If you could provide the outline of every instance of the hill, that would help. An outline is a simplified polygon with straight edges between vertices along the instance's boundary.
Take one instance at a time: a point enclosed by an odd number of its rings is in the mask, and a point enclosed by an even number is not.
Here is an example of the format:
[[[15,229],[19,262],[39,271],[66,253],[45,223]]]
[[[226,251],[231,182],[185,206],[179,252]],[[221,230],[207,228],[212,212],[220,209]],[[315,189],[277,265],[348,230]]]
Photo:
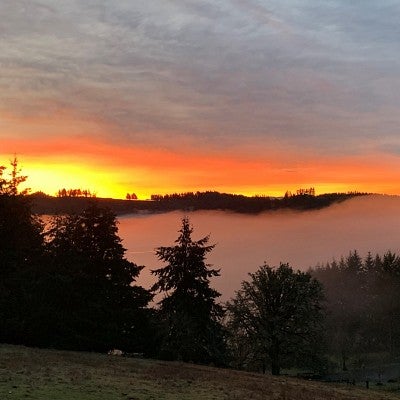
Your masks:
[[[117,215],[142,212],[153,213],[166,212],[178,210],[190,211],[201,210],[224,210],[242,213],[257,213],[284,209],[297,210],[312,210],[327,207],[334,203],[341,202],[356,196],[366,195],[366,193],[336,193],[317,195],[303,194],[278,198],[259,196],[248,197],[248,196],[223,193],[208,191],[210,192],[192,192],[168,195],[153,195],[151,200],[129,200],[97,198],[96,200],[103,206],[112,209]],[[93,199],[89,197],[52,197],[40,193],[31,195],[33,206],[33,211],[38,214],[45,214],[49,215],[66,212],[81,212]]]
[[[161,399],[212,400],[256,399],[315,400],[399,399],[398,395],[371,390],[363,390],[350,386],[319,383],[284,377],[277,377],[180,363],[128,358],[92,353],[59,351],[53,350],[33,349],[20,346],[0,345],[0,399],[61,400],[142,400]]]

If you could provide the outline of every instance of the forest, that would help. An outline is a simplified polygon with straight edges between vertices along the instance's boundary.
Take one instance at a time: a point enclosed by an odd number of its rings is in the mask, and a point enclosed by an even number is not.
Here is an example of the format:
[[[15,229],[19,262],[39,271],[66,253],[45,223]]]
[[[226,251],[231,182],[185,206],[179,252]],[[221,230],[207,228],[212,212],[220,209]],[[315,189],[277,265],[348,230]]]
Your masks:
[[[136,195],[128,193],[125,200],[119,199],[97,198],[98,203],[110,209],[118,215],[141,212],[150,212],[157,213],[178,210],[188,211],[205,210],[222,210],[248,214],[255,214],[267,211],[273,211],[289,209],[302,211],[320,209],[347,200],[356,196],[364,196],[370,194],[360,192],[334,193],[315,195],[315,190],[311,189],[300,189],[294,194],[288,192],[281,198],[271,197],[262,195],[254,196],[247,196],[236,194],[222,193],[214,191],[178,193],[162,195],[156,194],[152,195],[150,200],[138,200]],[[66,211],[73,212],[81,212],[96,195],[85,189],[59,189],[56,198],[40,192],[29,194],[34,212],[40,214],[55,214]]]
[[[160,246],[155,251],[162,267],[152,271],[156,283],[148,290],[135,283],[143,267],[128,260],[120,237],[115,213],[92,197],[82,211],[53,216],[46,223],[32,210],[32,200],[27,191],[19,189],[27,178],[20,173],[16,159],[10,168],[0,167],[0,342],[46,348],[104,352],[117,349],[126,354],[165,360],[173,360],[278,374],[291,369],[326,376],[333,372],[366,367],[372,359],[396,361],[400,355],[400,257],[392,252],[373,255],[369,253],[363,260],[355,249],[346,257],[311,269],[306,272],[296,271],[288,263],[277,266],[261,265],[237,290],[233,298],[226,303],[219,302],[220,293],[212,288],[211,280],[221,276],[221,271],[207,263],[207,256],[214,248],[209,236],[193,240],[194,229],[187,217],[183,218],[175,243],[171,246]],[[154,296],[161,293],[161,300],[155,304]]]

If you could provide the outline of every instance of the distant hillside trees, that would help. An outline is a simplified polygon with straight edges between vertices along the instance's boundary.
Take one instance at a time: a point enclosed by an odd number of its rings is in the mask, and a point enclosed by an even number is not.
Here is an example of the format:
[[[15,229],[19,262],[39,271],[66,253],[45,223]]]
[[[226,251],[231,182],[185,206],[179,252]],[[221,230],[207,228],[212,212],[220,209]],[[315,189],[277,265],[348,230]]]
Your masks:
[[[319,360],[321,347],[315,345],[321,343],[323,314],[322,303],[323,297],[322,286],[309,274],[298,271],[296,272],[286,264],[281,264],[277,269],[264,265],[254,273],[250,273],[250,280],[242,282],[242,287],[236,294],[235,298],[227,304],[228,318],[228,328],[231,334],[229,342],[232,350],[236,366],[248,368],[258,364],[263,366],[264,372],[266,364],[270,366],[272,374],[279,375],[282,367],[315,365]]]
[[[299,189],[296,195],[286,192],[283,198],[274,198],[266,196],[248,196],[233,194],[214,192],[216,191],[196,192],[176,193],[164,195],[156,194],[151,195],[151,199],[154,203],[153,208],[159,210],[172,210],[176,209],[193,210],[207,209],[210,210],[231,210],[236,212],[249,213],[258,213],[264,211],[281,209],[286,208],[300,210],[305,210],[316,209],[326,207],[335,202],[340,202],[355,196],[365,195],[367,193],[340,193],[324,194],[316,196],[314,187],[307,189]]]
[[[151,272],[158,278],[152,289],[163,293],[165,297],[159,302],[160,310],[160,315],[165,324],[165,333],[161,347],[162,356],[169,359],[198,362],[218,362],[218,356],[222,349],[221,327],[219,321],[222,316],[222,308],[215,300],[221,295],[210,287],[210,278],[219,276],[219,270],[210,268],[205,259],[207,254],[212,251],[215,245],[208,245],[209,237],[207,236],[197,241],[192,240],[193,229],[188,218],[183,218],[179,235],[174,246],[156,248],[156,253],[160,261],[164,261],[167,265]]]
[[[288,192],[281,198],[271,197],[263,195],[248,196],[210,191],[198,192],[177,193],[164,195],[156,194],[151,195],[151,201],[137,199],[135,193],[126,193],[125,200],[136,200],[128,202],[115,199],[98,199],[102,204],[106,205],[118,214],[124,214],[141,210],[151,212],[166,212],[174,210],[194,211],[199,210],[228,210],[240,213],[252,214],[282,209],[305,210],[310,210],[323,208],[335,203],[344,201],[355,196],[367,195],[367,193],[336,193],[317,195],[313,196],[308,194],[294,195]],[[86,197],[95,197],[95,194],[77,189],[61,189],[55,198],[50,196],[32,195],[34,209],[43,214],[51,214],[66,210],[81,211],[87,203],[82,199]]]
[[[389,251],[382,256],[378,255],[373,256],[369,253],[363,260],[356,251],[352,251],[346,258],[328,263],[324,266],[315,268],[311,271],[312,275],[322,282],[327,298],[327,334],[330,338],[330,352],[339,358],[342,370],[348,370],[350,360],[355,361],[360,368],[365,361],[364,357],[367,352],[386,353],[392,360],[400,355],[400,257]]]
[[[300,188],[296,190],[296,196],[315,196],[316,194],[314,186],[309,188]],[[286,199],[291,197],[294,196],[291,191],[286,191],[284,195],[285,200]]]
[[[129,200],[137,200],[138,198],[136,194],[134,193],[127,193],[126,195],[126,199]]]
[[[79,197],[92,198],[96,197],[96,194],[87,189],[67,189],[63,188],[57,191],[57,197],[74,197],[72,198]]]
[[[311,188],[301,188],[296,191],[297,195],[300,196],[308,195],[309,196],[315,196],[315,188],[313,187],[309,187]]]

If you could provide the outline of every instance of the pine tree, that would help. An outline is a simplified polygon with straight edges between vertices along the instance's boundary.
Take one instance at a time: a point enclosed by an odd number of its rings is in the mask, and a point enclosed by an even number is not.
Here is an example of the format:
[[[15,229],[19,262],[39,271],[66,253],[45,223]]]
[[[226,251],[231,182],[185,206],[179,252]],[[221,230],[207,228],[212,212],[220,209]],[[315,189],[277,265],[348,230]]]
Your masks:
[[[132,351],[142,351],[142,329],[146,323],[146,307],[152,296],[148,291],[139,286],[133,285],[142,268],[125,258],[125,250],[118,235],[116,216],[111,210],[99,206],[94,202],[80,214],[55,217],[48,238],[48,250],[53,260],[53,269],[50,274],[50,282],[42,282],[56,310],[54,320],[54,325],[49,332],[49,337],[59,342],[51,343],[55,346],[89,350],[105,351],[111,348],[121,348]],[[55,286],[59,288],[58,295],[51,289]]]
[[[188,218],[184,217],[182,221],[182,226],[174,246],[157,248],[156,253],[159,260],[164,261],[167,265],[151,272],[159,278],[152,289],[164,293],[165,297],[159,302],[160,313],[166,324],[166,330],[162,348],[162,356],[171,359],[198,362],[218,361],[216,350],[217,346],[222,346],[220,326],[218,322],[222,314],[222,307],[215,301],[221,295],[210,287],[210,278],[220,275],[219,270],[210,268],[211,266],[205,262],[206,255],[212,251],[215,245],[209,245],[209,235],[197,241],[193,241],[191,236],[193,231]]]
[[[0,341],[25,344],[29,333],[26,328],[27,320],[29,314],[28,307],[30,302],[31,284],[35,274],[35,270],[42,265],[44,253],[43,230],[43,224],[32,212],[30,199],[27,195],[28,189],[21,190],[19,186],[26,181],[27,177],[21,175],[18,166],[18,161],[15,157],[11,162],[11,170],[8,175],[6,167],[0,167],[0,321]]]

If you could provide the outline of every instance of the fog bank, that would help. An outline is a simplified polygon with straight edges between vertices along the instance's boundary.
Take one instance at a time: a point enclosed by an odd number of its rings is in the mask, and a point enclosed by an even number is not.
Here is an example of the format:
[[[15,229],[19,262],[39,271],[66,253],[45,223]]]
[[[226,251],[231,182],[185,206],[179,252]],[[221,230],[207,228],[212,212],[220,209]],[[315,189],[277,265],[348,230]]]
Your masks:
[[[148,288],[154,280],[149,270],[163,266],[154,256],[154,249],[159,246],[171,246],[177,237],[181,219],[184,215],[188,215],[194,227],[193,239],[197,240],[210,233],[210,243],[217,243],[209,257],[208,262],[221,269],[221,276],[213,281],[213,286],[222,293],[222,300],[228,300],[240,286],[241,281],[247,278],[247,274],[256,270],[264,261],[271,265],[287,262],[293,267],[301,270],[345,256],[352,250],[357,249],[363,257],[368,251],[382,253],[388,250],[400,252],[400,198],[387,196],[370,196],[354,198],[321,210],[305,212],[282,211],[265,213],[258,215],[246,215],[220,211],[183,213],[179,212],[145,215],[132,215],[120,217],[119,233],[127,250],[128,258],[138,264],[146,266],[137,282]]]

